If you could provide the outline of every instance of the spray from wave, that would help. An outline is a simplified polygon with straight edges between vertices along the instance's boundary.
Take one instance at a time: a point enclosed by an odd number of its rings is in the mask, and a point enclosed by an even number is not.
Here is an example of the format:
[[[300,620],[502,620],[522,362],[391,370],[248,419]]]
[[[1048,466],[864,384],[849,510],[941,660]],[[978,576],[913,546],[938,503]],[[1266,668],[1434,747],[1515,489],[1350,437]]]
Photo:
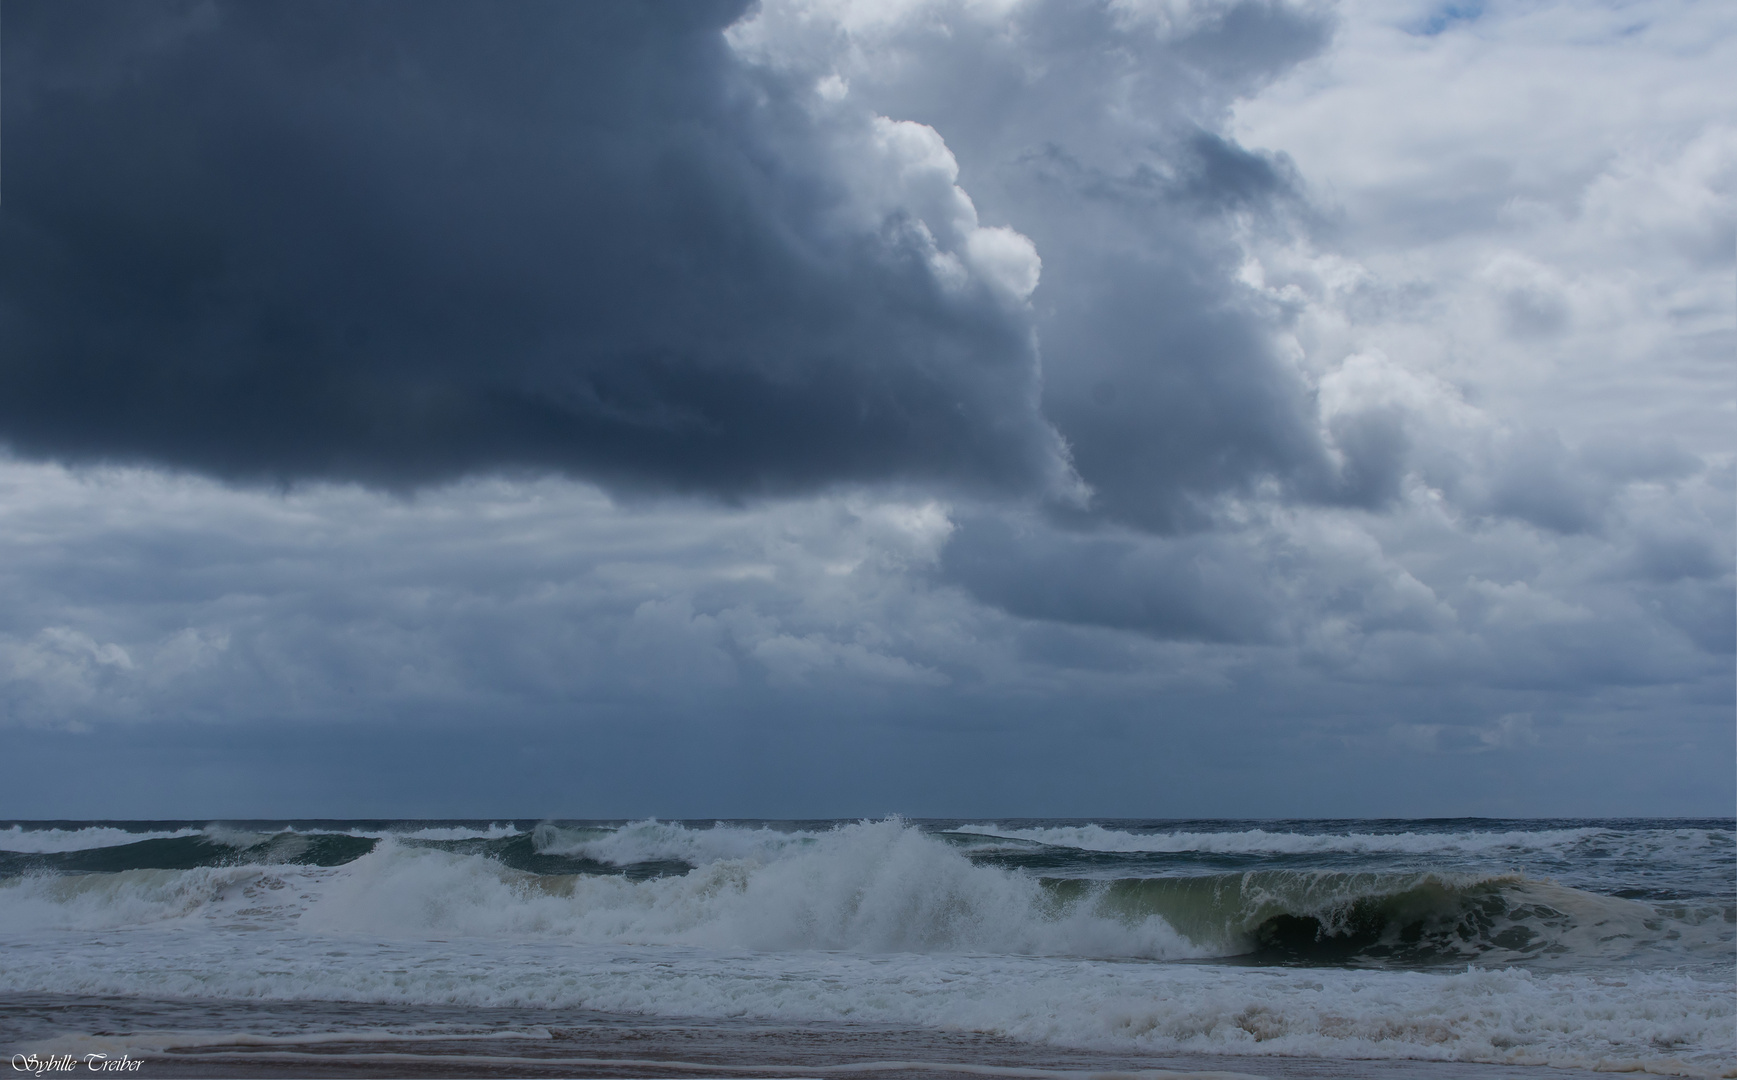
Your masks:
[[[1050,877],[995,863],[996,856],[893,819],[813,831],[723,827],[705,829],[652,821],[619,826],[556,827],[452,838],[397,834],[377,839],[338,833],[217,834],[159,838],[111,848],[32,857],[58,863],[0,882],[0,919],[10,925],[97,927],[193,920],[293,923],[313,932],[560,939],[571,942],[763,950],[839,950],[863,953],[985,953],[1155,960],[1242,958],[1243,962],[1424,968],[1449,964],[1564,966],[1626,963],[1648,955],[1700,962],[1729,952],[1736,913],[1729,905],[1660,905],[1596,894],[1517,874],[1273,869],[1178,876]],[[172,864],[137,867],[143,848]]]
[[[867,1022],[994,1032],[1032,1041],[1150,1050],[1558,1064],[1714,1076],[1730,1073],[1737,907],[1730,902],[1732,831],[1722,826],[1494,829],[1373,823],[1371,828],[1292,832],[1266,827],[915,824],[896,819],[825,826],[627,824],[257,823],[231,829],[158,822],[93,845],[92,824],[11,854],[36,862],[0,876],[0,991],[238,1000],[289,999],[585,1009],[673,1016]],[[1539,867],[1566,866],[1603,889],[1576,888]]]

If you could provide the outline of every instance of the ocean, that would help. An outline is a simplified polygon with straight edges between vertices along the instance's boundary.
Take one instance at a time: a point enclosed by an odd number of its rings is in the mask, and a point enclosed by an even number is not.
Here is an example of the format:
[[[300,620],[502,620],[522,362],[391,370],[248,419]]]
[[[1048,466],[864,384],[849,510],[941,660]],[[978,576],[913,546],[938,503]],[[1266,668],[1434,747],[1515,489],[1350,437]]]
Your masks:
[[[0,1047],[18,1064],[103,1054],[144,1076],[291,1075],[1042,1075],[1119,1072],[1297,1077],[1556,1077],[1614,1070],[1697,1077],[1737,1077],[1737,824],[1730,820],[860,820],[856,821],[0,821]]]

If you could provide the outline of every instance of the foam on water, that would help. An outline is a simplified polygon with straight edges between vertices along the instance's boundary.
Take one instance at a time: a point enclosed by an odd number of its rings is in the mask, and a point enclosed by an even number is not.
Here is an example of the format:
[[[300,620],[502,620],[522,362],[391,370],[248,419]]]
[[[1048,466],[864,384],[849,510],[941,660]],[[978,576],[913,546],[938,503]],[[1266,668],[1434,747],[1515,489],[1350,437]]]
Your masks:
[[[292,925],[306,910],[322,880],[334,871],[310,867],[231,866],[173,870],[130,870],[117,873],[56,876],[27,875],[0,882],[0,926],[8,931],[131,929],[171,923],[207,926],[250,924],[266,917],[278,925]]]
[[[805,847],[830,832],[782,831],[766,827],[744,828],[720,825],[710,829],[694,829],[675,823],[647,820],[616,827],[563,827],[548,823],[538,825],[533,832],[533,841],[538,853],[582,857],[617,866],[664,861],[677,861],[695,865],[730,859],[766,860],[777,857],[791,849]]]
[[[1621,979],[1507,970],[1471,970],[1448,974],[1070,962],[1016,956],[891,954],[873,957],[841,952],[768,953],[692,948],[485,940],[372,939],[364,935],[204,932],[191,942],[184,927],[126,934],[123,948],[98,948],[88,935],[55,938],[0,971],[0,988],[84,994],[335,1000],[572,1008],[671,1016],[880,1023],[994,1033],[1036,1042],[1115,1049],[1363,1058],[1414,1058],[1606,1068],[1694,1076],[1732,1076],[1734,1011],[1730,986],[1669,972],[1640,973]]]
[[[483,853],[464,853],[388,837],[342,866],[309,866],[306,837],[280,833],[248,865],[0,878],[0,926],[110,928],[189,918],[230,919],[236,904],[261,912],[260,902],[235,898],[262,889],[294,899],[267,905],[311,932],[553,938],[572,942],[677,945],[732,949],[1016,954],[1169,960],[1267,954],[1275,961],[1413,966],[1471,961],[1566,968],[1646,962],[1718,964],[1730,959],[1736,910],[1729,903],[1665,906],[1591,893],[1516,875],[1271,870],[1114,880],[1048,879],[974,860],[958,848],[895,819],[814,832],[719,828],[699,831],[648,821],[616,831],[537,829],[538,846],[626,864],[679,856],[697,865],[692,871],[636,880],[612,874],[527,874]]]
[[[642,822],[622,826],[452,827],[254,836],[245,850],[290,857],[292,848],[385,835],[336,866],[287,861],[95,873],[24,872],[0,881],[0,991],[568,1007],[674,1016],[858,1021],[984,1031],[1057,1044],[1166,1051],[1431,1058],[1723,1075],[1737,1055],[1737,990],[1731,968],[1737,911],[1728,901],[1671,906],[1594,893],[1510,872],[1284,869],[1110,879],[1044,878],[896,819],[808,831]],[[521,872],[489,853],[530,844],[542,855],[582,858],[598,866],[677,865],[662,876]],[[1301,965],[1254,967],[1199,961],[1251,951]],[[1265,843],[1281,833],[1252,829],[1228,835]],[[1018,836],[985,842],[1019,847],[1047,842]]]
[[[793,839],[750,835],[736,845],[748,855],[709,860],[690,874],[637,881],[602,875],[535,876],[518,873],[486,858],[402,847],[389,841],[330,883],[301,919],[310,928],[371,933],[434,932],[481,936],[548,936],[578,941],[780,950],[834,949],[874,953],[962,951],[1169,958],[1207,955],[1155,914],[1122,918],[1101,913],[1089,904],[1062,905],[1039,881],[1004,869],[976,865],[956,851],[899,822],[879,822]],[[668,853],[665,848],[634,843],[621,859]]]

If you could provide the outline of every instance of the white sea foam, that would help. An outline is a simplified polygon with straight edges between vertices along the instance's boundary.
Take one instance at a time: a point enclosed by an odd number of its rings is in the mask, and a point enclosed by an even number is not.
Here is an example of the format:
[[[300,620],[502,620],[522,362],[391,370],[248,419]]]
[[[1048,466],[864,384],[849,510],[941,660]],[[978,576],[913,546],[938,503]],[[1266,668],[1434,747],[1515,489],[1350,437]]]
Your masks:
[[[135,843],[145,840],[200,836],[203,830],[195,828],[184,828],[172,831],[134,832],[116,828],[95,826],[69,830],[53,828],[28,829],[16,824],[0,831],[0,851],[36,854],[69,852]]]
[[[574,1007],[675,1016],[862,1021],[994,1032],[1032,1041],[1131,1049],[1457,1060],[1651,1070],[1713,1076],[1733,1061],[1737,998],[1727,964],[1610,968],[1607,974],[1484,969],[1442,973],[1127,962],[1131,958],[1187,958],[1207,952],[1155,915],[1112,914],[1096,885],[1077,891],[1070,904],[1026,874],[972,862],[956,847],[895,820],[806,833],[640,823],[617,830],[544,832],[541,840],[624,863],[680,857],[697,865],[692,873],[635,882],[619,876],[536,877],[485,858],[386,840],[343,866],[259,865],[14,878],[0,884],[0,991]],[[1503,878],[1518,899],[1565,915],[1564,948],[1586,952],[1657,930],[1647,905]],[[1247,902],[1264,911],[1266,878],[1247,877]],[[1729,918],[1714,915],[1706,929],[1729,952]]]
[[[1394,928],[1415,923],[1427,932],[1438,963],[1456,956],[1485,963],[1524,962],[1547,967],[1629,964],[1637,958],[1700,965],[1727,963],[1732,952],[1731,912],[1724,907],[1671,909],[1503,875],[1496,877],[1264,871],[1214,877],[1090,883],[1063,892],[1017,871],[974,863],[954,847],[895,820],[852,825],[823,833],[788,834],[767,830],[681,830],[677,825],[631,831],[616,856],[633,863],[683,844],[692,859],[704,837],[741,857],[713,858],[687,874],[636,881],[609,875],[540,876],[516,871],[491,858],[408,845],[386,837],[369,853],[339,867],[262,864],[61,876],[30,876],[0,881],[0,928],[114,929],[168,922],[294,924],[309,932],[401,937],[440,936],[772,950],[845,950],[867,954],[974,952],[1129,959],[1186,959],[1231,956],[1254,950],[1262,924],[1280,914],[1313,919],[1329,934],[1354,933],[1373,901]],[[297,844],[275,841],[268,850],[293,859]]]
[[[1198,957],[1212,951],[1187,941],[1156,915],[1136,919],[1100,914],[1087,902],[1063,910],[1037,881],[1008,870],[974,865],[950,847],[898,822],[862,824],[816,836],[774,858],[716,859],[690,874],[635,882],[612,876],[541,877],[515,872],[490,859],[402,845],[388,838],[372,852],[342,867],[254,866],[15,878],[0,883],[0,928],[116,928],[174,921],[292,920],[308,931],[396,936],[441,935],[760,949],[842,949],[866,952],[967,951],[1161,958]]]
[[[443,933],[488,937],[535,935],[578,941],[762,949],[837,949],[879,953],[906,951],[973,951],[1162,958],[1202,956],[1209,951],[1186,940],[1157,915],[1132,920],[1099,914],[1087,903],[1063,911],[1036,880],[1004,869],[975,865],[950,847],[896,821],[857,825],[784,843],[745,843],[746,857],[711,859],[690,874],[634,882],[617,876],[539,877],[517,873],[485,858],[409,848],[387,841],[335,878],[301,918],[310,929],[378,934]],[[640,861],[651,848],[637,846],[632,861]]]
[[[670,1016],[866,1022],[997,1033],[1028,1041],[1112,1049],[1362,1058],[1413,1058],[1638,1070],[1692,1076],[1732,1076],[1735,993],[1731,984],[1669,972],[1638,973],[1619,979],[1482,969],[1447,974],[1110,963],[1017,956],[763,952],[671,946],[586,945],[482,939],[443,940],[209,931],[190,941],[186,927],[129,933],[124,949],[105,948],[90,935],[0,936],[11,948],[0,990],[157,996],[271,998],[576,1008]]]
[[[275,872],[256,866],[232,866],[171,870],[130,870],[117,873],[56,876],[26,876],[0,880],[0,931],[131,929],[166,924],[181,924],[200,929],[226,925],[292,924],[299,919],[324,879],[342,871],[312,867],[281,867]]]

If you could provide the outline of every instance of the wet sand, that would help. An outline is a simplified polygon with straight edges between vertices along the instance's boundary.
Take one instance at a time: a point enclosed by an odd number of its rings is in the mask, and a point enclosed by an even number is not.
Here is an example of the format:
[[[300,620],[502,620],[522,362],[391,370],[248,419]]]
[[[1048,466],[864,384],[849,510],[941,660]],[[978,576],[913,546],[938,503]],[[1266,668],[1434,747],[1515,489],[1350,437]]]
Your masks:
[[[0,1050],[12,1054],[74,1054],[78,1068],[42,1076],[92,1075],[83,1062],[84,1054],[126,1055],[143,1063],[125,1076],[170,1078],[527,1077],[739,1078],[860,1077],[876,1080],[945,1080],[949,1077],[1145,1076],[1290,1080],[1567,1080],[1605,1075],[1584,1070],[1439,1062],[1106,1052],[1031,1044],[994,1035],[861,1025],[646,1017],[571,1010],[319,1002],[175,1000],[35,994],[0,998]]]

